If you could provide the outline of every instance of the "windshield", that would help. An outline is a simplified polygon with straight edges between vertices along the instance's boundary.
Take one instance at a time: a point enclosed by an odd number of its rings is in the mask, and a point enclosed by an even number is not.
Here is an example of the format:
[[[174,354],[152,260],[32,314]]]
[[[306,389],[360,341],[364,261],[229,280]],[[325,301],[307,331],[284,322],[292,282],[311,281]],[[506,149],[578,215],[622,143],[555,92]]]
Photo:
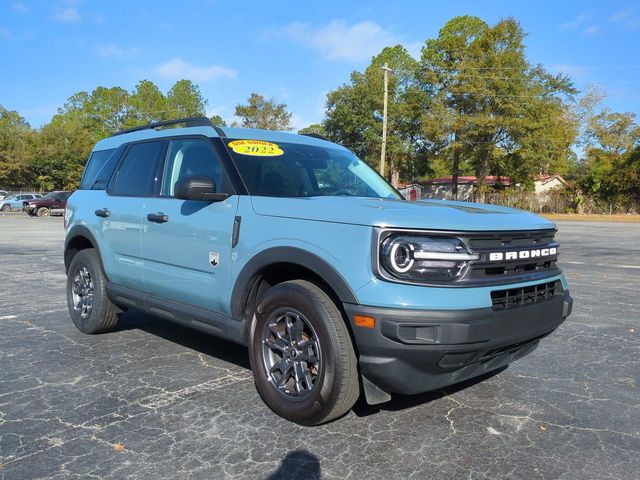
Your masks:
[[[4,200],[12,200],[16,198],[16,194],[12,194],[4,198]]]
[[[46,194],[43,198],[46,199],[53,199],[57,196],[58,192],[54,192],[56,191]]]
[[[226,142],[250,194],[255,195],[283,197],[350,196],[400,199],[399,194],[381,177],[365,163],[349,152],[341,149],[290,143],[274,143],[263,141],[237,139]]]

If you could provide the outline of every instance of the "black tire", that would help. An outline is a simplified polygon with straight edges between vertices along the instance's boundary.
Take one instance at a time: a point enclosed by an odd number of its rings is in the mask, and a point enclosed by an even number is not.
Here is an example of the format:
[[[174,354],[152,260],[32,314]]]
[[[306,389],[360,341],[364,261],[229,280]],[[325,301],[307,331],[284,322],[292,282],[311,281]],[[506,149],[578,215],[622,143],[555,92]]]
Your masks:
[[[9,211],[11,210],[11,206],[7,204],[3,205],[2,204],[2,208],[1,206],[0,211]]]
[[[49,208],[45,207],[39,207],[36,211],[36,216],[41,217],[47,217],[50,215],[50,211]]]
[[[302,280],[293,280],[276,285],[269,290],[255,312],[250,330],[249,353],[256,388],[264,401],[277,415],[301,425],[317,425],[336,419],[350,410],[359,396],[359,382],[356,357],[350,336],[340,311],[328,295],[313,283]],[[309,371],[314,378],[309,389],[303,394],[274,385],[274,375],[280,375],[280,369],[270,374],[268,364],[275,350],[268,348],[265,339],[273,332],[272,325],[287,312],[292,312],[299,322],[302,317],[306,330],[310,332],[298,345],[309,342],[309,338],[317,337],[316,353],[318,361]],[[293,362],[296,355],[303,359],[304,354],[300,351],[294,355],[281,353],[282,359]],[[291,372],[289,378],[297,389],[296,381]],[[312,364],[302,360],[295,364],[303,364],[307,367]],[[287,375],[283,372],[280,379]],[[274,359],[274,363],[283,363]]]
[[[93,248],[80,250],[72,259],[67,276],[67,301],[70,314],[75,326],[84,333],[93,334],[107,332],[115,327],[119,319],[116,306],[108,299],[105,289],[106,280],[99,257]],[[78,298],[89,298],[90,289],[92,292],[92,304],[90,309],[79,308]],[[82,277],[89,280],[83,286],[90,285],[85,291],[83,295],[79,295],[76,282],[82,283]]]

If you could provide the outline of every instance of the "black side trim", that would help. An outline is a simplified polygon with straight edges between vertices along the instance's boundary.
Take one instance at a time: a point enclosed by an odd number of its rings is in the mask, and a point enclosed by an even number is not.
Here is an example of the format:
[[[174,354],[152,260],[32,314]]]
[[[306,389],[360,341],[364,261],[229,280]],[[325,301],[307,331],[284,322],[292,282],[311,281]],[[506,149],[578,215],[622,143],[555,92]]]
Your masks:
[[[213,126],[214,129],[218,134],[220,138],[227,138],[227,136],[225,132],[219,127],[217,126]]]
[[[108,283],[106,287],[107,295],[116,305],[136,308],[160,317],[234,342],[246,346],[246,339],[242,336],[241,324],[222,314],[170,300],[123,286]]]
[[[241,221],[241,216],[235,216],[234,221],[232,235],[232,248],[235,248],[237,245],[239,240]]]
[[[64,249],[64,253],[65,271],[67,271],[70,263],[70,259],[68,259],[67,252],[73,240],[79,237],[83,237],[90,241],[94,248],[97,252],[100,259],[102,258],[97,241],[92,233],[86,226],[80,225],[76,225],[70,229],[65,238]]]
[[[277,263],[290,263],[304,267],[312,271],[322,278],[335,292],[341,302],[359,304],[355,294],[344,278],[329,264],[324,260],[316,255],[304,250],[292,247],[275,247],[263,251],[256,255],[247,263],[238,276],[235,283],[231,299],[231,309],[233,318],[239,321],[243,318],[243,305],[245,304],[254,279],[267,266]]]

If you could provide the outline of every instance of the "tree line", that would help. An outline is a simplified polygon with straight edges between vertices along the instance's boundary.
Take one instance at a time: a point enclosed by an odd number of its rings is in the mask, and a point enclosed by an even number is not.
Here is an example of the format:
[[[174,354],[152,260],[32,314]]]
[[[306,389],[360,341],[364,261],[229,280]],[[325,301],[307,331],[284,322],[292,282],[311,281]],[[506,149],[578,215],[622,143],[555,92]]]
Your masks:
[[[569,192],[578,197],[586,193],[607,202],[627,202],[640,198],[640,131],[633,113],[616,113],[602,107],[603,95],[593,88],[581,93],[566,74],[553,74],[527,60],[524,31],[516,19],[508,18],[491,25],[477,17],[463,16],[447,21],[436,38],[425,40],[419,60],[412,57],[401,44],[384,48],[363,72],[354,71],[346,82],[327,94],[325,118],[320,123],[303,128],[300,133],[317,133],[346,146],[376,168],[380,158],[383,99],[383,65],[390,68],[386,170],[392,183],[455,175],[477,175],[480,191],[487,188],[484,179],[490,175],[505,176],[529,190],[540,174],[562,174],[572,182]],[[77,187],[86,159],[94,143],[118,130],[165,119],[205,115],[207,103],[197,85],[188,80],[180,80],[165,94],[150,80],[140,81],[131,92],[116,86],[73,94],[48,124],[33,130],[19,113],[0,107],[0,185],[35,185],[42,189]],[[253,92],[244,104],[237,104],[235,112],[240,127],[291,130],[291,115],[286,105]],[[224,126],[224,119],[214,115],[212,123]]]

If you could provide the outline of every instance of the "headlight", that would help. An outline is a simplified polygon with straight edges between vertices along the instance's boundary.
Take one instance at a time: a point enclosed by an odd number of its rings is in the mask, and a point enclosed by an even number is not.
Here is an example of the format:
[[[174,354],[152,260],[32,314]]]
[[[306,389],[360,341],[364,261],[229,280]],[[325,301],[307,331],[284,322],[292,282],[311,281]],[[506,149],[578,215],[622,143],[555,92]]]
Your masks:
[[[470,261],[479,259],[479,255],[470,253],[462,242],[458,238],[423,235],[416,235],[399,232],[393,232],[389,234],[381,236],[379,250],[379,258],[382,274],[403,281],[421,283],[454,281],[461,276]]]

